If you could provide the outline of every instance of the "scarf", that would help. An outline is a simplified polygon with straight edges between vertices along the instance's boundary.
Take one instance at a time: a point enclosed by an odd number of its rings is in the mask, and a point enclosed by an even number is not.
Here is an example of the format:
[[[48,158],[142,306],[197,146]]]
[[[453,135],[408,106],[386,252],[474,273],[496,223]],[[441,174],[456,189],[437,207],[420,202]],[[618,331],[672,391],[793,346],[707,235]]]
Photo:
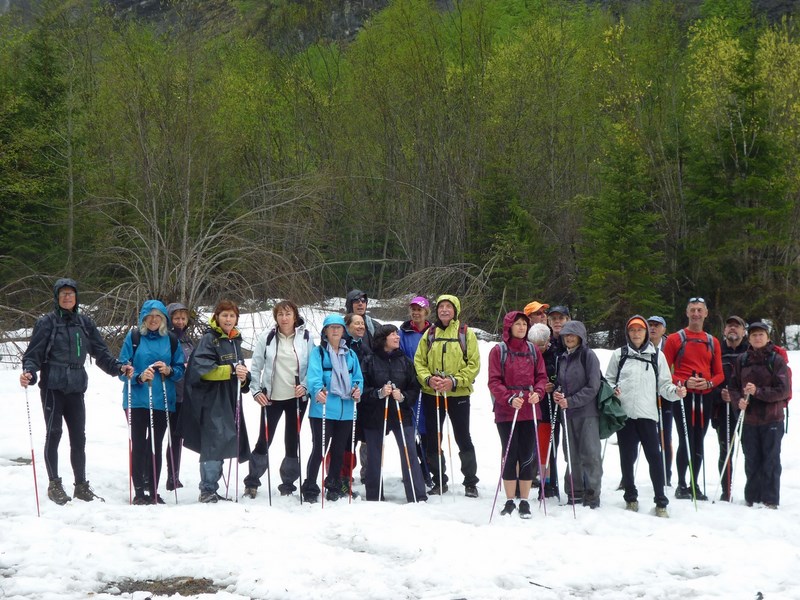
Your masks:
[[[333,348],[328,343],[328,352],[332,367],[331,372],[329,391],[333,394],[343,399],[350,398],[352,386],[351,379],[347,363],[347,358],[349,351],[343,338],[338,349]]]

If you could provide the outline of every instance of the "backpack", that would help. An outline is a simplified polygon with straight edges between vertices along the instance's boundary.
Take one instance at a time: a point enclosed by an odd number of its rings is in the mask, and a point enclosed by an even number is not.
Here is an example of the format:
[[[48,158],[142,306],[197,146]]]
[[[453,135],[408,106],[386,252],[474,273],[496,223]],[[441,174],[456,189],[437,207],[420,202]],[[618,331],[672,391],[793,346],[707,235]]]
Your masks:
[[[503,341],[498,344],[500,352],[500,357],[501,377],[505,380],[505,365],[507,361],[509,352],[507,344]],[[532,357],[534,368],[538,360],[535,345],[531,342],[527,340],[528,352],[512,352],[511,354],[515,356],[530,356]],[[527,386],[505,386],[509,389],[522,389],[527,390]]]
[[[633,356],[628,353],[629,348],[627,344],[621,348],[621,353],[618,365],[618,369],[615,381],[615,388],[618,384],[622,368],[628,358],[653,365],[654,375],[655,373],[656,386],[658,389],[658,349],[651,355],[651,359],[649,361],[639,356]]]
[[[267,347],[269,347],[272,341],[275,337],[277,332],[277,328],[273,328],[269,333],[266,339],[264,355],[265,363],[267,356]],[[304,328],[304,335],[303,337],[306,342],[311,338],[308,330]]]
[[[56,318],[53,313],[48,313],[48,317],[52,325],[50,335],[46,344],[43,362],[47,362],[55,339],[57,330],[61,327],[67,327],[67,324],[61,319]],[[87,330],[87,318],[81,313],[76,314],[78,326],[86,337],[87,341],[92,339]],[[88,355],[91,363],[91,352],[87,352]]]
[[[141,342],[141,332],[138,328],[134,328],[131,333],[132,351],[130,359],[132,365],[133,358]],[[171,352],[170,358],[171,360],[176,351],[179,344],[179,341],[177,337],[172,331],[168,331],[168,336],[169,336]]]
[[[676,368],[683,355],[685,348],[687,342],[704,343],[700,340],[694,339],[689,340],[687,337],[684,329],[681,329],[677,332],[681,342],[681,344],[675,356],[674,364]],[[706,344],[708,347],[711,357],[711,362],[713,365],[715,353],[714,344],[714,339],[710,334],[706,332]]]
[[[620,399],[616,396],[612,387],[601,373],[601,384],[596,397],[596,402],[599,413],[599,421],[600,439],[606,439],[623,428],[627,419],[627,415],[622,407]],[[586,347],[582,347],[580,360],[586,372]]]
[[[457,340],[454,338],[435,337],[435,331],[437,327],[435,324],[431,324],[427,331],[427,336],[428,348],[430,349],[435,341],[447,342],[458,341],[461,347],[464,361],[466,363],[468,359],[467,354],[467,345],[466,338],[467,326],[465,323],[461,323],[458,330],[458,336]]]

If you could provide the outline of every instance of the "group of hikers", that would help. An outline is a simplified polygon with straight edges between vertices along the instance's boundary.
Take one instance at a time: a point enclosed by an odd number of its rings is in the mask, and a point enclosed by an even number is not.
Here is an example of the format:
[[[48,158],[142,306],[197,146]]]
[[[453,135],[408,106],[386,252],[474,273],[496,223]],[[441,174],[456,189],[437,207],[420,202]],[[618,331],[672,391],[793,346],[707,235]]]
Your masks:
[[[417,502],[449,492],[450,434],[457,447],[465,497],[478,498],[477,460],[470,432],[470,400],[481,363],[476,333],[460,320],[461,304],[457,296],[441,294],[433,307],[424,295],[409,301],[409,318],[399,326],[379,323],[367,313],[368,295],[359,289],[347,293],[345,313],[325,316],[317,346],[295,303],[284,299],[273,306],[274,325],[257,335],[249,368],[244,362],[237,304],[225,299],[217,304],[200,339],[191,339],[189,308],[148,299],[141,307],[137,326],[127,334],[118,358],[113,356],[92,320],[79,311],[77,282],[60,278],[54,285],[55,310],[38,319],[23,358],[22,387],[39,382],[46,425],[44,456],[49,481],[48,497],[59,505],[70,501],[58,472],[58,447],[64,422],[68,428],[75,497],[88,502],[98,497],[86,479],[84,394],[87,388],[86,356],[94,357],[100,369],[123,380],[122,406],[128,426],[132,504],[164,503],[158,492],[166,436],[167,490],[180,488],[181,447],[200,453],[200,503],[221,501],[224,460],[229,458],[238,463],[247,464],[243,496],[255,500],[265,474],[271,503],[270,449],[280,422],[284,420],[284,451],[278,471],[280,495],[299,493],[300,503],[358,497],[352,486],[359,476],[368,501],[384,500],[384,440],[390,431],[397,441],[406,501]],[[666,337],[666,320],[659,316],[628,318],[625,344],[613,351],[604,375],[582,322],[570,319],[570,309],[534,301],[504,316],[500,341],[489,353],[488,386],[503,453],[500,477],[506,500],[500,514],[531,518],[531,490],[538,489],[538,500],[561,496],[556,457],[561,444],[566,462],[563,484],[567,504],[600,507],[604,449],[601,437],[602,406],[597,402],[605,379],[623,413],[617,433],[625,508],[639,511],[635,469],[641,447],[648,465],[657,516],[668,517],[665,487],[671,486],[673,421],[678,439],[676,499],[705,500],[704,438],[710,423],[716,429],[720,447],[718,469],[722,500],[730,500],[736,443],[744,450],[746,503],[778,508],[780,487],[780,448],[791,385],[786,352],[770,341],[768,324],[729,317],[721,342],[703,330],[709,309],[702,297],[687,302],[688,326]],[[257,440],[251,449],[241,403],[248,393],[261,409]],[[312,442],[302,479],[301,428],[307,411]]]

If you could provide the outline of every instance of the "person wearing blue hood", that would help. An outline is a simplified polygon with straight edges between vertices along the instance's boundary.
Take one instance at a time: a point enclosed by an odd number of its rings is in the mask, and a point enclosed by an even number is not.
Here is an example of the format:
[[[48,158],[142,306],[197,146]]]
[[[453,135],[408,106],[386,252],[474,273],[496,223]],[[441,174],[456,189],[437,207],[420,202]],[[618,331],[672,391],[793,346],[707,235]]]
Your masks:
[[[183,348],[177,343],[174,348],[168,330],[167,308],[159,300],[146,300],[140,311],[137,329],[131,330],[126,337],[121,350],[119,361],[133,364],[133,376],[123,390],[123,409],[127,412],[130,395],[131,470],[135,495],[132,504],[164,503],[157,491],[162,465],[162,445],[167,426],[168,413],[176,410],[176,397],[175,382],[182,379],[185,369]],[[151,451],[151,442],[155,448],[155,459]],[[151,409],[154,430],[151,431]],[[150,489],[145,488],[149,479]]]
[[[582,321],[567,321],[559,332],[566,350],[558,357],[557,376],[557,388],[552,397],[563,411],[564,433],[567,438],[564,445],[565,455],[569,452],[568,467],[564,479],[564,486],[567,491],[569,504],[580,503],[593,509],[600,507],[602,468],[599,422],[599,412],[596,399],[601,383],[601,372],[598,358],[588,346],[586,329]]]
[[[85,428],[86,417],[84,395],[88,385],[88,376],[84,365],[87,355],[94,357],[99,367],[108,374],[113,376],[132,373],[132,367],[124,365],[115,359],[91,318],[79,312],[77,283],[67,277],[56,281],[53,290],[55,309],[36,321],[29,344],[23,356],[20,383],[24,389],[37,382],[36,371],[42,371],[38,379],[46,427],[44,454],[49,481],[48,497],[60,506],[71,500],[64,490],[58,472],[58,448],[62,433],[62,422],[67,424],[71,448],[70,457],[75,480],[74,497],[88,502],[97,497],[86,479]]]
[[[310,398],[309,421],[311,426],[313,446],[307,465],[307,473],[301,491],[305,500],[312,503],[317,501],[321,490],[316,481],[322,461],[323,447],[330,458],[330,466],[324,482],[327,500],[334,501],[348,494],[349,482],[339,478],[346,448],[351,433],[355,402],[359,402],[363,385],[363,377],[358,358],[347,346],[345,321],[341,315],[328,315],[323,322],[320,345],[311,352],[307,374],[308,390]],[[323,443],[323,420],[325,424],[325,439]]]

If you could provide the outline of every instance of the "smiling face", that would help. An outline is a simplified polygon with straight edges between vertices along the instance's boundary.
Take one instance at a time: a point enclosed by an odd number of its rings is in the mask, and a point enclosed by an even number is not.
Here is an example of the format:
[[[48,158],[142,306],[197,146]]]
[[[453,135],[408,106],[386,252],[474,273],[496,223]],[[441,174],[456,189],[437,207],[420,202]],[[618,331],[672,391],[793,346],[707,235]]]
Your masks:
[[[58,304],[62,309],[70,311],[74,309],[77,303],[77,295],[76,290],[71,287],[66,286],[58,290]]]
[[[421,306],[416,304],[412,304],[409,308],[410,314],[410,320],[418,326],[418,329],[425,324],[429,311],[427,308]]]
[[[388,353],[398,349],[400,346],[400,337],[398,331],[392,331],[386,338],[384,345],[384,350]]]
[[[361,297],[353,300],[352,307],[352,313],[359,315],[365,315],[367,307],[367,301],[366,297]]]
[[[580,345],[580,337],[575,334],[565,334],[562,338],[567,349],[571,350],[575,348]]]
[[[692,302],[687,305],[686,312],[687,318],[688,316],[689,329],[693,331],[701,331],[703,327],[703,324],[708,315],[708,310],[706,304],[702,302]]]
[[[364,318],[362,316],[354,314],[351,318],[350,323],[348,327],[348,331],[354,338],[359,339],[363,338],[366,332],[366,327]]]
[[[172,315],[172,324],[176,329],[181,330],[185,329],[188,324],[189,317],[188,315],[188,311],[184,310],[176,310]]]
[[[442,324],[446,326],[454,319],[455,315],[455,309],[454,305],[450,302],[446,300],[443,300],[438,303],[437,308],[437,315]]]
[[[155,311],[153,311],[144,318],[144,322],[146,327],[149,331],[158,331],[161,325],[163,318],[161,314]]]

